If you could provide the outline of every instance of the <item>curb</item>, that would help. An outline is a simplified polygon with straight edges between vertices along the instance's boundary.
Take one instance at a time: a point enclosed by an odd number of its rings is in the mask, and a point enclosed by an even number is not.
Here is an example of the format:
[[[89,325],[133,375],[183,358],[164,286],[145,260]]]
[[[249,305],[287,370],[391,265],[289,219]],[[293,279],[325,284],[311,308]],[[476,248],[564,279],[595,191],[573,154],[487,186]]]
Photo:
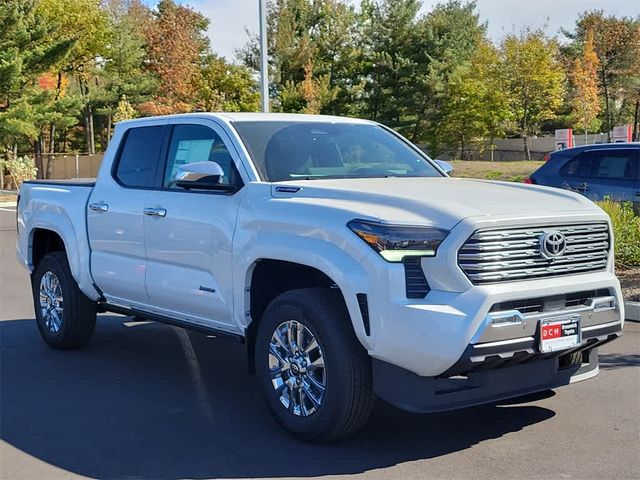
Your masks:
[[[640,322],[640,301],[625,301],[624,305],[625,307],[625,312],[626,320],[629,321]]]
[[[0,194],[16,195],[17,197],[18,191],[14,190],[8,190],[0,189]]]

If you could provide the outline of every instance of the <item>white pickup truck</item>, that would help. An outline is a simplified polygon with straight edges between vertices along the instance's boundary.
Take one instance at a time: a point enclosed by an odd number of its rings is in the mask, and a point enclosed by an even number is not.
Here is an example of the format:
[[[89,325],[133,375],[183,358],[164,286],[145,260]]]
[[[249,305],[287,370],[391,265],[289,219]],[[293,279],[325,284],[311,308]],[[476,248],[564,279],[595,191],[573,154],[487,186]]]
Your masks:
[[[439,165],[392,130],[370,121],[323,116],[203,113],[132,120],[118,124],[95,181],[29,181],[21,187],[18,209],[18,257],[31,274],[37,324],[44,340],[54,348],[67,349],[83,346],[93,334],[97,312],[112,312],[181,326],[245,342],[251,371],[255,372],[271,412],[280,425],[302,439],[332,440],[354,432],[367,421],[375,395],[401,408],[417,412],[448,410],[525,395],[593,377],[598,373],[597,347],[621,335],[624,315],[620,287],[614,272],[611,226],[606,214],[583,196],[563,190],[522,184],[450,178]]]

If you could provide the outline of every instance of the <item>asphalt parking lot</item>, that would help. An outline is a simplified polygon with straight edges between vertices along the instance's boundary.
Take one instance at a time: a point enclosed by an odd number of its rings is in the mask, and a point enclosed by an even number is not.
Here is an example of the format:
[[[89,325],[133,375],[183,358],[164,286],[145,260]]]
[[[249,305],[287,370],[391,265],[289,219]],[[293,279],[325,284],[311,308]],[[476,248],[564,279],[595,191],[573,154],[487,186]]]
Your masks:
[[[564,388],[525,403],[502,404],[431,415],[411,415],[379,402],[367,427],[356,436],[332,445],[303,444],[285,435],[270,418],[253,377],[247,375],[242,346],[156,323],[129,323],[126,317],[100,316],[91,346],[76,352],[51,351],[39,337],[33,317],[28,277],[15,260],[15,214],[10,207],[1,207],[0,218],[0,479],[60,479],[84,477],[107,479],[254,478],[353,476],[375,479],[499,479],[531,478],[558,479],[640,479],[640,324],[626,323],[624,336],[601,350],[601,373],[595,379]]]

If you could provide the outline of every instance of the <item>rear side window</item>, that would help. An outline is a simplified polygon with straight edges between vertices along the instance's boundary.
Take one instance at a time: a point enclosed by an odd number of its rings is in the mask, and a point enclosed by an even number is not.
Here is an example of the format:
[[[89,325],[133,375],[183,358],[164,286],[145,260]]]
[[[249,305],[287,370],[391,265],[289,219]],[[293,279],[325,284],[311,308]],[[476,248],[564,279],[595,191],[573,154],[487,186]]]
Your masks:
[[[133,127],[127,132],[117,165],[116,176],[119,182],[128,187],[154,187],[156,172],[162,145],[163,137],[163,126]]]
[[[624,149],[606,150],[594,150],[581,153],[566,163],[559,172],[565,176],[574,176],[607,179],[618,179],[622,180],[629,179],[635,179],[638,171],[638,151],[631,149]]]

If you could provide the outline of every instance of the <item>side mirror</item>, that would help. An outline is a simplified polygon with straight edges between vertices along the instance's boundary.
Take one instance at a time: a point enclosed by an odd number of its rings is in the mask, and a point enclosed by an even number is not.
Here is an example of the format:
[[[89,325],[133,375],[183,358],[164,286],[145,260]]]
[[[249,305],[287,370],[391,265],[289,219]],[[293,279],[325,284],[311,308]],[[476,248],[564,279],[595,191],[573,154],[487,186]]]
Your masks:
[[[218,163],[210,161],[202,161],[200,162],[195,162],[183,165],[179,167],[175,178],[170,185],[185,189],[216,190],[231,191],[235,189],[233,186],[222,184],[221,181],[224,175],[224,171]]]
[[[437,160],[434,160],[437,164],[447,175],[451,175],[454,171],[454,167],[449,163],[445,161],[435,159]]]

